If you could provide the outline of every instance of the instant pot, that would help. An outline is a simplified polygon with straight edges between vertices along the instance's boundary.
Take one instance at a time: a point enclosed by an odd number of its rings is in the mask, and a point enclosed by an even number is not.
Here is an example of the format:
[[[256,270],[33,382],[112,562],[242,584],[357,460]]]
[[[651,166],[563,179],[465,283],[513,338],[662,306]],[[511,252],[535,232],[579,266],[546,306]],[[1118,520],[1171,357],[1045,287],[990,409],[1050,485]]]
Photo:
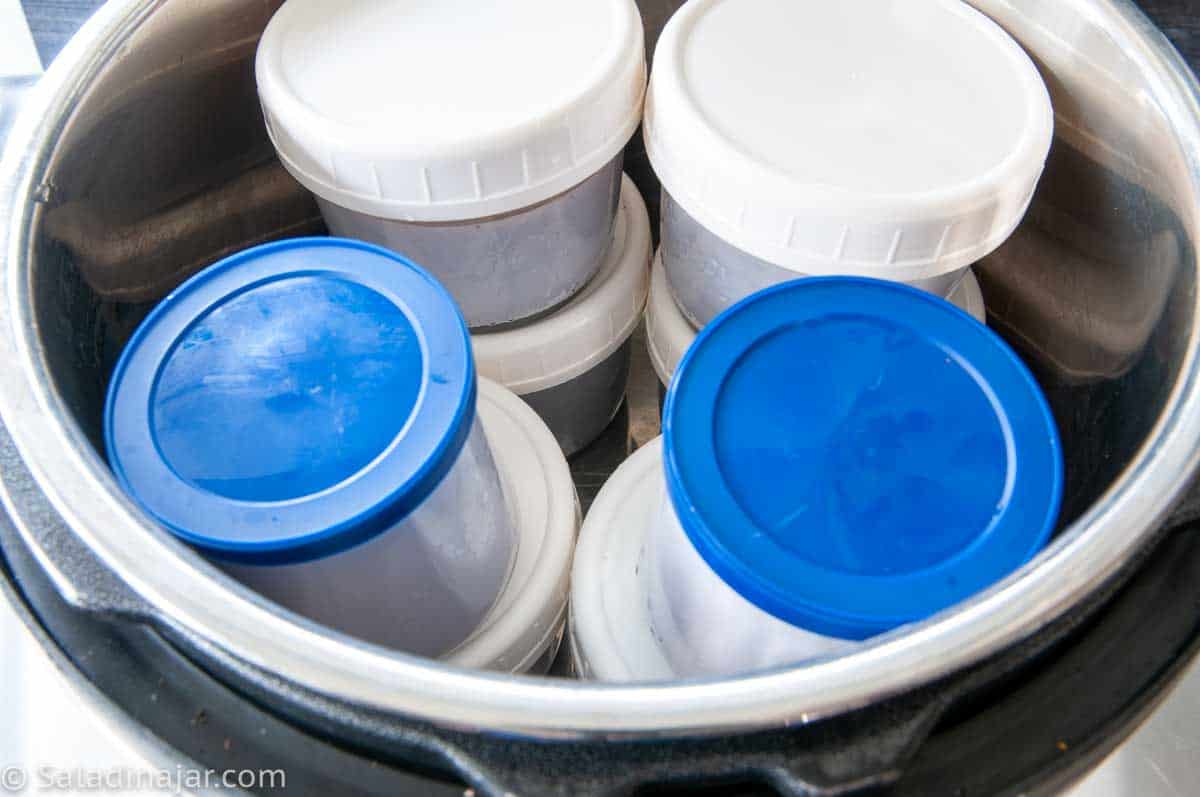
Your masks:
[[[1200,373],[1196,284],[1200,263],[1200,88],[1185,62],[1140,10],[1125,0],[972,0],[1025,46],[1046,78],[1056,109],[1056,136],[1047,169],[1029,214],[1010,242],[976,266],[992,324],[1032,366],[1055,412],[1066,456],[1067,492],[1061,524],[1051,545],[1029,565],[975,599],[839,657],[745,678],[631,686],[479,673],[366,645],[300,619],[241,588],[156,526],[122,494],[103,460],[101,413],[107,380],[124,343],[154,302],[195,271],[249,244],[323,230],[313,199],[278,164],[264,128],[252,73],[256,42],[279,0],[109,0],[70,40],[40,83],[22,95],[0,166],[0,538],[4,590],[47,651],[102,711],[159,760],[186,760],[207,768],[282,768],[294,793],[463,794],[622,794],[663,789],[796,795],[1052,793],[1086,772],[1148,714],[1195,653],[1200,622],[1200,504],[1184,500],[1200,451]],[[574,468],[585,498],[654,424],[654,389],[635,385],[626,412]],[[625,165],[655,209],[659,193],[636,139]],[[677,2],[642,2],[650,45]],[[634,367],[642,386],[657,379],[644,358]]]

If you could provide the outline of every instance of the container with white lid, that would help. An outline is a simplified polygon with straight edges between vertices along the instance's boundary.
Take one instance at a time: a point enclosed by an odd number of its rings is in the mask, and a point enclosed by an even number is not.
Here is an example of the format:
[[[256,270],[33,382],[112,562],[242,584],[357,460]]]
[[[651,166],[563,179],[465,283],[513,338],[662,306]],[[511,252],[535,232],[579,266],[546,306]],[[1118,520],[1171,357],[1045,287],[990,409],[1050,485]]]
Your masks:
[[[650,224],[645,204],[633,182],[625,177],[614,232],[614,238],[601,271],[568,304],[534,321],[500,330],[473,332],[472,339],[479,373],[505,385],[531,405],[549,426],[567,455],[575,453],[597,438],[617,413],[626,393],[631,353],[631,337],[641,317],[648,293],[651,246]]]
[[[481,666],[534,662],[545,650],[500,650],[500,660],[481,661],[471,642],[498,622],[499,605],[519,603],[512,589],[539,582],[544,642],[553,642],[576,523],[575,499],[565,461],[541,421],[503,388],[485,383],[477,409],[477,383],[467,330],[449,295],[430,275],[392,252],[366,244],[331,238],[294,240],[249,249],[205,270],[173,292],[147,317],[123,352],[110,384],[105,423],[108,457],[121,486],[149,515],[243,583],[295,612],[367,641],[419,654],[473,656]],[[532,565],[543,552],[552,572],[534,576]],[[526,639],[528,622],[506,640]]]
[[[471,327],[494,325],[532,316],[566,300],[597,271],[610,240],[620,181],[622,150],[640,122],[645,80],[642,21],[633,0],[519,0],[484,4],[462,0],[419,3],[412,0],[287,0],[268,24],[258,48],[256,74],[268,131],[284,166],[316,196],[332,232],[387,246],[426,266],[452,293]]]
[[[697,335],[697,330],[685,316],[671,294],[660,252],[654,260],[646,312],[646,334],[649,359],[660,381],[661,389],[660,397],[665,397],[665,391],[679,363]],[[986,310],[981,290],[973,269],[967,269],[946,300],[954,304],[982,323],[986,323]]]
[[[957,281],[959,271],[996,249],[1010,235],[1026,211],[1047,157],[1054,127],[1048,91],[1031,59],[998,25],[960,0],[804,2],[788,0],[691,0],[669,21],[658,43],[647,99],[645,125],[647,153],[663,185],[662,252],[670,283],[687,316],[699,327],[734,301],[794,274],[854,274],[907,282],[944,296]]]
[[[582,675],[605,680],[643,680],[735,674],[800,663],[929,616],[993,585],[1034,556],[1053,531],[1061,498],[1063,469],[1056,427],[1040,390],[1024,365],[999,337],[955,307],[908,286],[856,278],[811,278],[769,288],[741,302],[704,329],[680,365],[668,397],[662,438],[632,456],[602,489],[583,527],[572,576],[572,656]]]

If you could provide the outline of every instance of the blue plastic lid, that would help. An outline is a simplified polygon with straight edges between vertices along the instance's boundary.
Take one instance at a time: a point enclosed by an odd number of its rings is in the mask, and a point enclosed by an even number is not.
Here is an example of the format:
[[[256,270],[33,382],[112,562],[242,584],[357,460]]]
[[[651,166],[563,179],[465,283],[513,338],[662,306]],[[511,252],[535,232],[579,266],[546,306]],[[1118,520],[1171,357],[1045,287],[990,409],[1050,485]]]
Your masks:
[[[379,247],[337,238],[310,238],[247,249],[199,273],[162,301],[142,324],[122,354],[109,388],[104,427],[110,463],[123,488],[160,522],[188,542],[222,558],[259,564],[313,560],[357,545],[390,528],[423,503],[455,461],[474,422],[476,381],[467,328],[450,296],[430,275],[404,258]]]
[[[668,489],[682,526],[703,558],[732,588],[769,613],[809,631],[859,640],[931,615],[991,585],[1030,559],[1049,539],[1060,507],[1063,469],[1057,430],[1045,399],[1027,368],[997,335],[949,303],[907,286],[859,278],[807,278],[769,288],[728,309],[700,333],[676,372],[665,407],[664,452]]]

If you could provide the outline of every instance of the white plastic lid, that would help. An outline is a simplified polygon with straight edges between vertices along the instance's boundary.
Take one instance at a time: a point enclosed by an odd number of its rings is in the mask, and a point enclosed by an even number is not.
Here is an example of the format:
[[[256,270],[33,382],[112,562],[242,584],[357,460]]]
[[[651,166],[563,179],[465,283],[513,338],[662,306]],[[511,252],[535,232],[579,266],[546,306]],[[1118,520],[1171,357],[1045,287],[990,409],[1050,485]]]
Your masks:
[[[633,0],[511,0],[503,3],[480,3],[473,0],[288,0],[273,17],[260,40],[256,66],[258,87],[269,132],[283,164],[301,183],[324,199],[352,210],[394,220],[449,221],[490,216],[533,205],[575,186],[621,151],[639,123],[645,83],[642,21]]]
[[[614,239],[601,269],[582,291],[561,308],[535,321],[494,332],[478,332],[471,334],[478,373],[504,385],[521,396],[561,384],[589,370],[617,350],[632,333],[640,320],[649,288],[649,263],[651,251],[650,225],[644,200],[628,176],[623,176],[620,201],[614,229]]]
[[[677,367],[698,333],[674,301],[661,260],[661,251],[655,257],[652,268],[651,282],[645,315],[647,346],[650,361],[662,385],[668,386]],[[986,323],[986,308],[978,280],[973,270],[967,269],[945,298],[982,323]]]
[[[614,682],[667,681],[679,676],[653,630],[644,578],[638,572],[643,549],[664,495],[662,451],[662,437],[657,437],[636,451],[620,465],[601,489],[585,519],[579,535],[571,573],[569,643],[575,669],[585,679]]]
[[[978,260],[1004,242],[1024,215],[1045,162],[1053,134],[1053,114],[1048,93],[1031,59],[997,24],[959,0],[799,2],[792,0],[691,0],[669,21],[658,43],[647,101],[645,125],[647,152],[667,191],[692,216],[732,245],[777,265],[810,274],[850,273],[912,281],[946,273]]]
[[[651,364],[663,386],[669,385],[672,375],[698,333],[677,305],[670,291],[660,252],[655,257],[652,268],[651,284],[646,311],[646,327],[647,347]]]

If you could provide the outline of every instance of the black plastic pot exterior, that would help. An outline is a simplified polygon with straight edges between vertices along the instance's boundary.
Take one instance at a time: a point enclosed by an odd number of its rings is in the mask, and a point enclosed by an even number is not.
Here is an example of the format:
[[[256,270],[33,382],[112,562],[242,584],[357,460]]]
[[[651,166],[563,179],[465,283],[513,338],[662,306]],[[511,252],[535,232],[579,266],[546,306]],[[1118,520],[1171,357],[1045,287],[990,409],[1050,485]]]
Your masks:
[[[1104,595],[1059,627],[968,672],[905,699],[797,732],[705,741],[675,741],[547,745],[457,734],[335,706],[314,695],[281,694],[281,684],[240,678],[236,662],[216,662],[225,678],[198,666],[156,630],[120,617],[79,610],[64,601],[6,521],[0,529],[5,554],[4,595],[22,610],[50,653],[74,677],[88,681],[108,699],[96,708],[148,729],[185,759],[216,770],[233,765],[283,768],[295,793],[460,794],[465,783],[483,794],[626,794],[638,786],[726,784],[730,793],[816,794],[888,784],[889,793],[923,795],[1050,793],[1090,769],[1138,724],[1194,655],[1200,639],[1200,525],[1177,526],[1145,562],[1130,563],[1136,574],[1109,599]],[[357,727],[359,736],[350,748],[327,741],[334,731],[343,739],[345,727]],[[6,479],[22,468],[11,457],[0,457]],[[263,705],[279,706],[283,696],[291,708],[284,714]]]

